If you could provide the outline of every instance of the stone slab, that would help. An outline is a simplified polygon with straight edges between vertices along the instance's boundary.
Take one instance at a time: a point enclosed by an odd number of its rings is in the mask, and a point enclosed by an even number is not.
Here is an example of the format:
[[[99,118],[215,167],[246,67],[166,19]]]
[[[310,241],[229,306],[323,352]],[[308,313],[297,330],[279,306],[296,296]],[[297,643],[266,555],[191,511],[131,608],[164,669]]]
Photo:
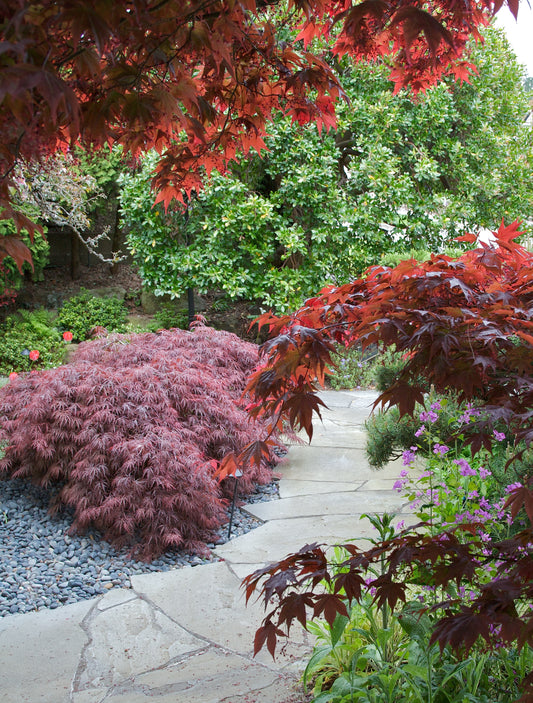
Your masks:
[[[245,594],[240,581],[225,562],[215,562],[204,566],[160,574],[156,573],[133,576],[132,583],[135,591],[147,599],[174,621],[191,633],[210,643],[252,657],[254,636],[264,616],[263,607],[256,603],[245,604]],[[257,562],[252,549],[251,562],[255,566]],[[250,573],[255,569],[251,567],[246,573]],[[280,661],[278,665],[282,666],[284,662]]]
[[[292,446],[289,450],[286,463],[278,467],[283,480],[308,480],[329,482],[333,481],[354,482],[361,482],[375,478],[397,478],[403,468],[401,460],[389,463],[383,469],[377,470],[371,467],[363,449],[349,448],[306,446]]]
[[[348,515],[368,513],[399,512],[406,500],[395,491],[368,491],[361,490],[354,492],[344,492],[328,493],[327,498],[323,495],[315,495],[299,496],[262,503],[258,503],[245,506],[246,511],[263,521],[272,520],[285,520],[291,518],[334,515]]]
[[[361,488],[362,491],[392,491],[396,492],[393,487],[395,483],[398,479],[395,477],[388,477],[381,478],[381,476],[378,478],[372,478],[367,480],[362,483]]]
[[[77,671],[82,651],[87,642],[87,636],[80,624],[95,604],[95,599],[61,607],[55,610],[46,610],[3,618],[0,622],[0,700],[4,703],[67,703],[73,681]]]
[[[104,703],[108,692],[108,687],[101,687],[99,688],[93,688],[81,691],[72,692],[70,703]]]
[[[159,667],[180,656],[204,648],[206,643],[189,633],[157,609],[138,597],[102,611],[96,609],[89,615],[84,624],[89,640],[83,654],[75,689],[94,688],[115,685],[138,673]]]
[[[314,430],[311,442],[311,447],[331,447],[365,449],[366,445],[366,432],[358,425],[353,426],[339,425],[327,423],[315,423]]]
[[[379,393],[373,390],[364,391],[348,390],[339,391],[331,390],[325,390],[318,393],[319,397],[324,401],[329,408],[356,407],[367,407],[371,406],[375,399],[378,397]]]
[[[216,548],[214,553],[233,564],[255,564],[259,561],[266,563],[279,561],[289,554],[299,551],[304,545],[316,542],[330,544],[352,541],[358,543],[361,538],[375,538],[375,530],[366,519],[361,520],[359,515],[333,515],[335,516],[303,517],[284,520],[274,520],[258,527],[253,532],[240,536],[229,542]]]
[[[279,482],[279,494],[281,499],[309,495],[344,492],[352,492],[367,484],[363,481],[355,482],[331,481],[299,480],[283,479]]]
[[[250,703],[286,703],[287,692],[294,691],[296,687],[295,677],[286,674],[282,675],[256,663],[247,660],[235,654],[214,648],[210,648],[194,657],[188,658],[164,669],[153,671],[137,676],[126,685],[110,693],[106,699],[106,703],[148,703],[155,700],[161,703],[230,703],[241,700]]]
[[[358,427],[362,429],[365,423],[373,412],[371,404],[367,406],[351,406],[347,408],[343,408],[325,409],[321,410],[322,420],[318,419],[315,429],[319,428],[320,424],[335,426]]]

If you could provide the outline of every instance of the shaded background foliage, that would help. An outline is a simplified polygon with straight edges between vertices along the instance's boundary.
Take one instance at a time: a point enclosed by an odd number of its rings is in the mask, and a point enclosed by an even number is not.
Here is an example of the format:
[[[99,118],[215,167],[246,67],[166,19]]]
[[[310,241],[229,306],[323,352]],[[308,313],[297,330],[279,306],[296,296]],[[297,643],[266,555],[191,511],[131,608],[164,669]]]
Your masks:
[[[213,171],[203,190],[191,200],[187,214],[155,207],[149,187],[157,156],[147,158],[141,172],[122,176],[121,211],[128,233],[128,243],[145,282],[158,294],[180,295],[190,286],[202,292],[219,287],[231,298],[258,300],[264,307],[286,312],[329,282],[343,284],[385,255],[404,253],[413,247],[441,251],[460,233],[497,227],[501,219],[521,218],[528,234],[533,216],[533,132],[523,122],[530,108],[522,73],[501,31],[490,28],[484,31],[485,45],[472,47],[471,59],[479,71],[470,84],[445,81],[414,98],[408,89],[395,93],[385,64],[349,63],[347,59],[337,61],[335,68],[351,102],[338,106],[338,125],[327,134],[313,125],[301,126],[277,112],[264,142],[269,150],[260,157],[243,158],[226,176]]]

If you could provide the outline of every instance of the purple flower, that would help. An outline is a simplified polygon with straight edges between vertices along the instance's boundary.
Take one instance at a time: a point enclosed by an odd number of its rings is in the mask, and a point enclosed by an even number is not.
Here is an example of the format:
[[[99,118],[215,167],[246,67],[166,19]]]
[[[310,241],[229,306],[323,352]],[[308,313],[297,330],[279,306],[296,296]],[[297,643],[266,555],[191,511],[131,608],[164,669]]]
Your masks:
[[[505,434],[494,430],[493,432],[496,440],[499,442],[501,442],[505,440]]]
[[[461,476],[471,476],[476,475],[475,469],[471,468],[468,462],[464,459],[457,459],[452,462],[458,466],[459,466],[459,472]]]
[[[423,422],[430,421],[428,422],[434,423],[438,420],[438,416],[434,411],[430,410],[431,411],[425,411],[420,414],[420,421]]]
[[[487,478],[487,477],[492,475],[490,470],[483,468],[485,467],[480,467],[479,470],[479,475],[481,479]]]
[[[405,527],[405,522],[406,521],[402,520],[398,522],[396,526],[396,529],[400,531],[404,529]]]
[[[479,497],[479,494],[477,490],[473,490],[468,493],[467,498],[470,500],[474,499]]]
[[[407,479],[403,479],[403,480],[400,479],[395,482],[393,486],[393,490],[398,490],[396,491],[401,492],[403,490],[405,486],[408,481]]]
[[[505,488],[505,492],[508,493],[510,493],[517,489],[522,487],[522,485],[520,482],[517,482],[510,484]]]
[[[437,443],[436,442],[433,449],[433,453],[441,456],[445,454],[449,451],[449,447],[445,445],[441,445]]]
[[[415,432],[415,436],[418,437],[420,437],[426,430],[425,426],[423,425]]]
[[[404,466],[409,466],[414,462],[415,458],[415,452],[417,448],[415,447],[416,448],[411,447],[410,449],[406,450],[404,450],[403,455],[403,462],[402,462]]]

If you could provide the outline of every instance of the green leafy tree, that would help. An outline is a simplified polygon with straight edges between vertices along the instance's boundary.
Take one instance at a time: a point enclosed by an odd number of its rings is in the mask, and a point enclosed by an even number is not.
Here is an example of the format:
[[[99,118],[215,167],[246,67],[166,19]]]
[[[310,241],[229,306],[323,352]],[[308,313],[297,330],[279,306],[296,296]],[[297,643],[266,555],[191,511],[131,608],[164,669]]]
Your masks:
[[[352,246],[349,223],[352,208],[337,183],[336,150],[334,139],[321,139],[316,129],[302,130],[280,115],[271,126],[267,145],[270,151],[267,159],[247,161],[228,178],[214,171],[210,182],[191,204],[187,215],[153,206],[153,196],[150,191],[151,172],[157,157],[146,159],[140,173],[123,175],[121,196],[123,221],[128,228],[128,243],[143,278],[157,294],[181,295],[189,286],[203,292],[215,287],[224,290],[229,297],[259,300],[267,306],[282,309],[297,303],[342,270],[343,278],[353,272],[350,262],[356,253]],[[344,250],[344,256],[339,259],[338,250]]]
[[[489,28],[484,47],[474,49],[471,58],[480,73],[470,84],[440,83],[415,100],[409,91],[394,92],[385,64],[338,65],[350,102],[338,110],[338,130],[326,134],[313,125],[301,127],[279,113],[270,125],[265,155],[244,160],[224,177],[214,170],[208,185],[191,203],[187,215],[155,208],[149,189],[156,156],[146,160],[141,172],[123,177],[122,215],[129,228],[129,243],[144,280],[159,294],[181,295],[188,286],[204,292],[211,288],[222,288],[230,298],[252,298],[280,311],[296,305],[327,283],[344,283],[383,256],[421,246],[441,251],[455,236],[473,228],[495,228],[502,218],[530,219],[533,213],[533,135],[522,121],[529,108],[520,70],[502,33]]]
[[[523,73],[502,32],[489,27],[484,33],[485,45],[473,47],[471,58],[479,73],[470,84],[440,83],[415,101],[405,90],[396,94],[386,78],[385,67],[364,65],[344,71],[343,82],[351,99],[351,105],[343,107],[339,123],[346,129],[341,140],[344,184],[355,206],[355,233],[367,255],[367,264],[375,263],[377,255],[420,246],[439,251],[456,236],[467,231],[496,228],[501,220],[521,219],[526,221],[525,231],[531,231],[527,222],[533,214],[533,133],[523,123],[530,106],[522,83]]]

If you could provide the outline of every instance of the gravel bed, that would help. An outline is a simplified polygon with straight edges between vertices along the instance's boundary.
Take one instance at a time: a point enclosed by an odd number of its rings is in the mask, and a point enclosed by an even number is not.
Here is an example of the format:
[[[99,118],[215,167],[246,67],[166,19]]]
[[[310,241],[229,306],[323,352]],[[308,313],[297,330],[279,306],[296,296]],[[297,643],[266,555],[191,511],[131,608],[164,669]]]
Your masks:
[[[71,514],[68,510],[54,516],[48,515],[49,492],[20,480],[1,480],[0,485],[0,617],[48,608],[53,609],[62,605],[92,598],[114,587],[131,588],[130,576],[194,566],[218,560],[215,556],[202,557],[174,550],[149,563],[127,558],[127,550],[118,551],[102,540],[98,533],[90,531],[81,537],[67,535],[71,522]],[[244,534],[263,523],[236,506],[231,531],[231,538]],[[270,485],[258,487],[254,494],[242,498],[247,503],[266,501],[279,498],[278,483],[275,479]],[[219,530],[219,545],[228,540],[228,523]]]

